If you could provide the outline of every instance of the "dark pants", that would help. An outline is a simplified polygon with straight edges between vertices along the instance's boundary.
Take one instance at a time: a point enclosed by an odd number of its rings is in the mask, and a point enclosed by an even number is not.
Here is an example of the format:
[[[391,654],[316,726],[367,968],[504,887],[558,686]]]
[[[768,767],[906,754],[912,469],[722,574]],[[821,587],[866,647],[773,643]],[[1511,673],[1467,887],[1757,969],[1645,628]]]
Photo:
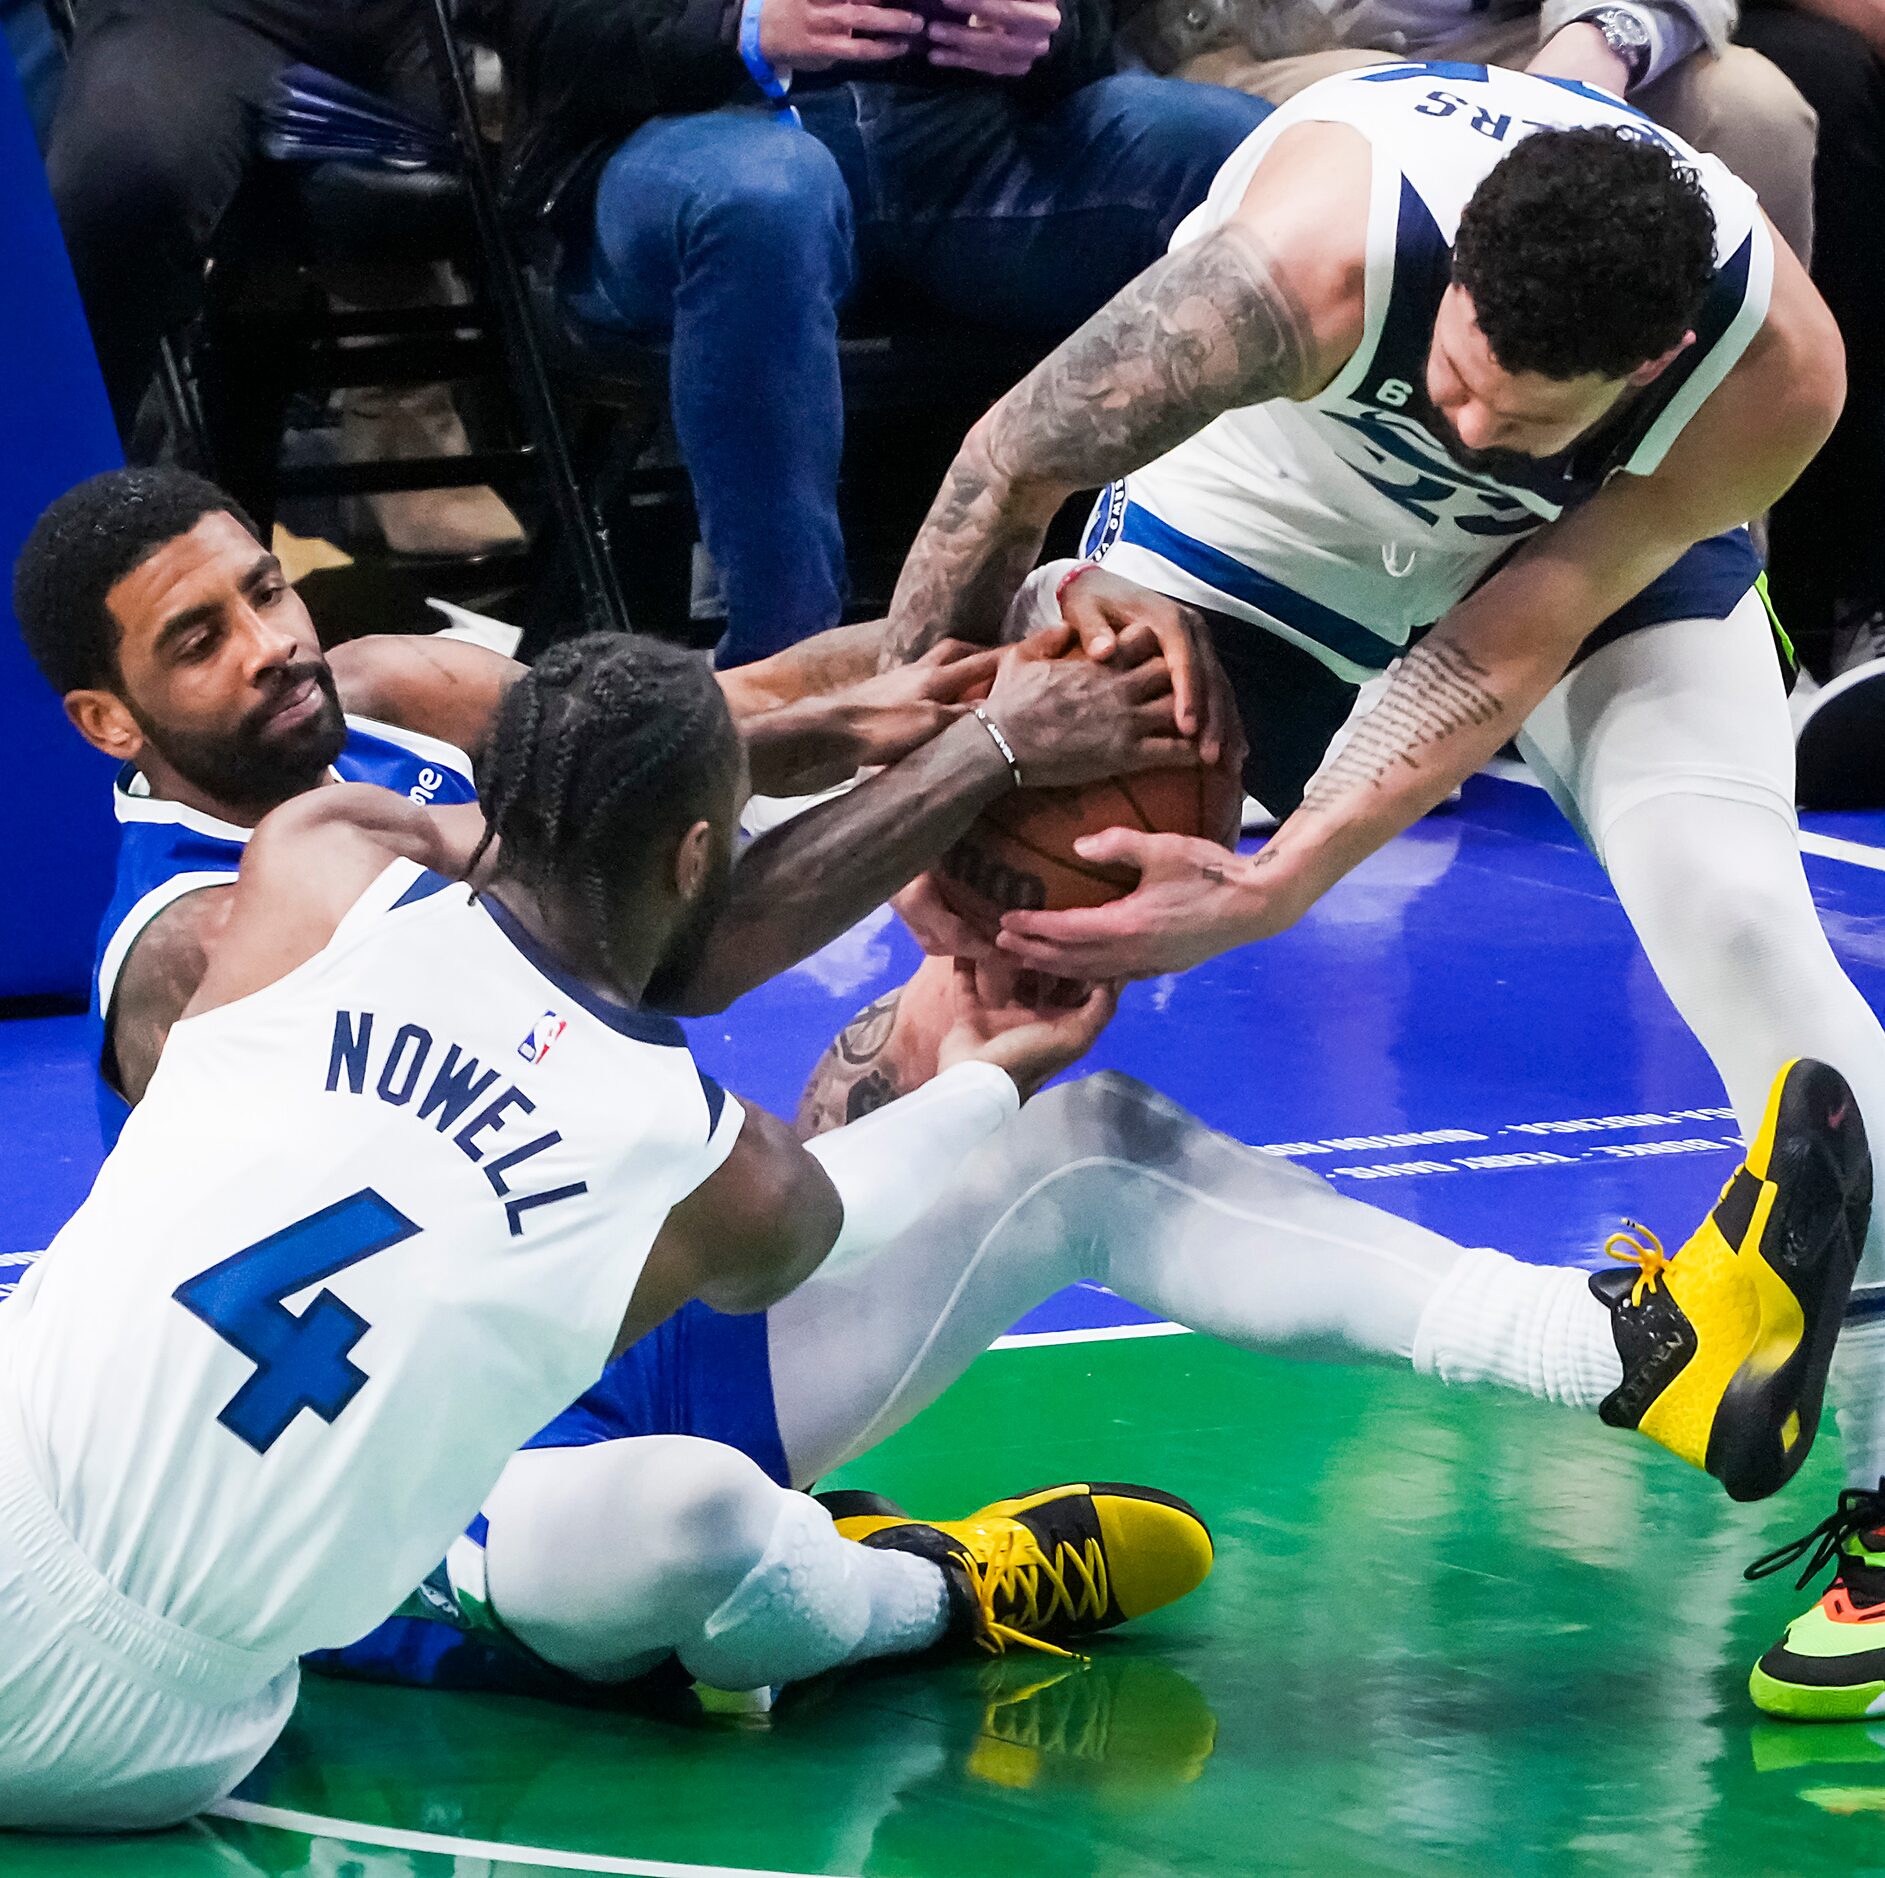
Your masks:
[[[1885,604],[1885,243],[1880,237],[1881,204],[1885,204],[1885,62],[1847,27],[1777,6],[1744,11],[1737,37],[1781,67],[1820,116],[1814,179],[1815,213],[1813,276],[1839,324],[1847,348],[1848,396],[1845,411],[1826,448],[1772,513],[1771,582],[1778,610],[1808,664],[1824,677],[1835,606]]]
[[[82,0],[76,40],[53,128],[47,171],[118,426],[127,438],[164,335],[199,309],[207,249],[255,153],[254,114],[284,67],[301,60],[394,96],[411,88],[422,58],[420,0]]]
[[[894,295],[934,316],[1059,338],[1156,258],[1227,156],[1269,111],[1262,101],[1216,88],[1138,75],[1097,81],[1044,112],[1031,113],[999,85],[933,90],[884,82],[835,84],[794,93],[804,128],[756,106],[661,118],[640,127],[615,152],[599,181],[591,249],[574,258],[567,287],[579,317],[671,342],[672,412],[709,548],[725,582],[729,610],[722,662],[756,659],[839,620],[845,569],[836,498],[843,425],[837,349],[838,311],[855,290]]]

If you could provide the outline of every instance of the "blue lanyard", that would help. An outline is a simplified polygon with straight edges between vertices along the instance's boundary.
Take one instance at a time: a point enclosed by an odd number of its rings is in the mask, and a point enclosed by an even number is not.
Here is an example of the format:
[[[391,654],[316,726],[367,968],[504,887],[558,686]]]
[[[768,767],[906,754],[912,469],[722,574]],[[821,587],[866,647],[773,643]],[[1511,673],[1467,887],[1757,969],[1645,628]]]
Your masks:
[[[796,125],[801,123],[799,115],[788,100],[789,78],[782,77],[766,58],[760,43],[760,19],[763,0],[745,0],[741,15],[738,45],[740,57],[753,82],[772,104],[776,113]]]

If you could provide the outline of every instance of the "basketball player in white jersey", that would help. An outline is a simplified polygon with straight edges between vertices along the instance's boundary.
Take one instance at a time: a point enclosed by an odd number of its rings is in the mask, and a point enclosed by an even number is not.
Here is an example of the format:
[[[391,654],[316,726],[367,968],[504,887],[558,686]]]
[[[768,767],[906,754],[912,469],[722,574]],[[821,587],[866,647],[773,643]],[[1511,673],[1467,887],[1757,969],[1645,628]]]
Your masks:
[[[623,1681],[674,1651],[692,1671],[740,1686],[786,1681],[880,1649],[930,1641],[939,1610],[883,1614],[859,1584],[863,1569],[817,1509],[780,1485],[813,1480],[901,1425],[1025,1310],[1073,1280],[1097,1279],[1146,1306],[1249,1347],[1406,1362],[1452,1383],[1497,1383],[1637,1426],[1745,1496],[1773,1490],[1799,1463],[1814,1426],[1824,1327],[1840,1302],[1865,1156],[1855,1132],[1825,1136],[1837,1105],[1810,1073],[1779,1091],[1748,1170],[1673,1267],[1650,1245],[1626,1251],[1641,1266],[1589,1287],[1586,1278],[1452,1245],[1211,1133],[1134,1084],[1098,1077],[1058,1093],[977,1158],[977,1145],[1004,1120],[1006,1082],[955,1074],[814,1150],[843,1177],[852,1244],[773,1312],[729,1315],[688,1306],[612,1362],[600,1382],[530,1439],[416,1606],[462,1633],[464,1651],[414,1631],[411,1615],[328,1664],[410,1680],[542,1687],[546,1670],[587,1682]],[[1002,1542],[1011,1575],[990,1594],[1003,1612],[1063,1564],[1023,1523],[996,1517],[969,1533],[922,1529],[967,1571],[978,1543]],[[106,590],[124,664],[141,670],[172,616],[121,579]],[[962,1050],[1035,1020],[968,994],[955,1017]],[[1805,1252],[1775,1253],[1796,1303],[1777,1313],[1759,1302],[1751,1272],[1792,1235]],[[122,674],[123,703],[167,764],[169,729]],[[559,652],[534,681],[535,691],[584,688],[581,659]],[[240,590],[221,596],[227,634],[242,641],[248,604]],[[449,1061],[416,1098],[422,1110],[454,1098]],[[225,773],[231,752],[197,745],[191,766]],[[67,591],[52,559],[23,588]],[[28,636],[46,641],[52,621],[25,607]],[[1141,1585],[1116,1613],[1148,1607]],[[954,1177],[951,1208],[933,1210]]]
[[[472,807],[429,811],[378,787],[308,790],[257,831],[210,965],[91,1195],[0,1313],[0,1826],[111,1829],[167,1825],[227,1793],[285,1724],[303,1651],[346,1642],[386,1615],[471,1518],[512,1452],[625,1348],[692,1299],[732,1311],[764,1309],[842,1245],[869,1250],[861,1209],[781,1125],[733,1100],[697,1071],[674,1022],[639,1008],[648,979],[697,947],[725,898],[745,775],[740,742],[704,660],[618,635],[558,650],[511,689],[493,742],[488,824]],[[1104,1592],[1029,1626],[1064,1641],[1190,1587],[1209,1565],[1209,1542],[1189,1508],[1154,1493],[1078,1487],[984,1516],[989,1538],[1074,1532]],[[861,1653],[991,1635],[1018,1593],[972,1579],[931,1529],[893,1520],[868,1549],[841,1540],[824,1514],[798,1549],[848,1555],[837,1577],[860,1614]],[[944,1077],[997,1120],[1090,1041],[1104,998],[1086,1008],[979,1040]],[[1123,1532],[1104,1512],[1131,1500]]]
[[[1867,1113],[1885,1113],[1885,1036],[1825,942],[1798,857],[1783,676],[1744,524],[1783,494],[1826,437],[1844,395],[1841,342],[1820,297],[1738,180],[1600,90],[1481,67],[1398,65],[1317,84],[1275,113],[1231,159],[1171,250],[998,404],[968,438],[904,568],[890,623],[902,656],[976,627],[1017,590],[1055,508],[1078,487],[1106,484],[1085,548],[1101,565],[1199,608],[1230,671],[1250,730],[1252,792],[1288,819],[1258,856],[1230,861],[1204,844],[1116,829],[1085,844],[1088,857],[1138,866],[1138,890],[1094,913],[1009,915],[1001,944],[1016,960],[1073,978],[1174,970],[1286,927],[1338,879],[1513,739],[1604,863],[1667,991],[1712,1057],[1750,1134],[1777,1064],[1802,1051],[1838,1063]],[[1863,1526],[1885,1527],[1885,1250],[1876,1227],[1845,1337],[1835,1395]],[[1851,1713],[1885,1696],[1885,1573],[1864,1589],[1867,1622],[1818,1627],[1815,1712],[1837,1706],[1824,1684],[1849,1679]],[[1380,703],[1317,773],[1358,681],[1397,662]]]

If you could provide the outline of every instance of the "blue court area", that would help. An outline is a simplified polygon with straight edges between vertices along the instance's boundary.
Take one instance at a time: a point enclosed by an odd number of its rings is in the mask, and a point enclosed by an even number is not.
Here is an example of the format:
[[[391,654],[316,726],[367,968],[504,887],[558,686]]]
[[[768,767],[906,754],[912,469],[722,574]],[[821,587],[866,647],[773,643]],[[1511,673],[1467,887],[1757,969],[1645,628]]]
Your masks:
[[[1552,1264],[1590,1261],[1623,1216],[1680,1239],[1738,1159],[1739,1138],[1709,1063],[1669,1006],[1599,868],[1543,793],[1514,777],[1483,776],[1470,783],[1459,806],[1435,815],[1360,868],[1289,934],[1182,975],[1133,986],[1087,1067],[1120,1069],[1148,1081],[1231,1135],[1300,1160],[1348,1191],[1457,1238]],[[100,1156],[84,1020],[55,1018],[0,1023],[0,1253],[41,1247],[85,1193]],[[789,1117],[809,1068],[849,1015],[909,975],[919,954],[887,910],[724,1014],[688,1026],[701,1065],[728,1087]],[[1834,946],[1869,1003],[1885,1005],[1885,814],[1807,816],[1808,874]],[[1133,1307],[1089,1291],[1044,1306],[1022,1328],[1048,1330],[1142,1321]]]

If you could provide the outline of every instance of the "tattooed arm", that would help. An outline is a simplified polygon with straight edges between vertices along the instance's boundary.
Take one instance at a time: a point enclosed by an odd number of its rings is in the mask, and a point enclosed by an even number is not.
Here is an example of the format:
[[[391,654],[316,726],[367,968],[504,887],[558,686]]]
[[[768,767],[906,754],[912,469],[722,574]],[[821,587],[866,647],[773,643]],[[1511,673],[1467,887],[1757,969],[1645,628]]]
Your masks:
[[[1796,262],[1776,240],[1776,276],[1767,325],[1675,441],[1654,475],[1617,477],[1591,500],[1542,530],[1406,655],[1380,702],[1260,854],[1236,858],[1207,843],[1116,829],[1079,844],[1084,859],[1137,866],[1140,883],[1126,899],[1088,912],[1008,915],[1000,944],[1022,963],[1067,976],[1137,975],[1178,969],[1285,928],[1348,870],[1432,807],[1495,753],[1564,674],[1589,634],[1700,541],[1737,526],[1782,495],[1830,432],[1843,396],[1843,361],[1836,328]]]
[[[1126,474],[1166,452],[1233,407],[1310,395],[1334,375],[1358,341],[1362,311],[1363,251],[1369,171],[1366,143],[1343,125],[1304,125],[1282,137],[1261,164],[1238,213],[1216,232],[1163,258],[1133,281],[1001,400],[969,433],[906,561],[889,614],[885,661],[913,658],[941,637],[991,641],[1019,583],[1036,559],[1045,528],[1068,495]]]

